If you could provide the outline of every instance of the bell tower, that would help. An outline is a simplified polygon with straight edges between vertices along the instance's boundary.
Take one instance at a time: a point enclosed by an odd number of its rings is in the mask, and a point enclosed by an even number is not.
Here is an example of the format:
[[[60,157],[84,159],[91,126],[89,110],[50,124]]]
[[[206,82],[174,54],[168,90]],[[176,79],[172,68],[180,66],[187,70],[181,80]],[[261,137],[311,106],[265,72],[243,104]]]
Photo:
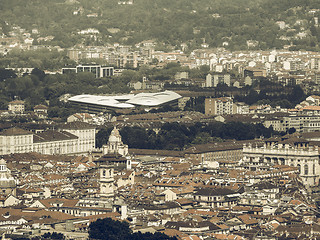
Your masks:
[[[107,165],[103,164],[99,166],[100,182],[100,197],[107,198],[112,198],[114,195],[114,169],[112,165]]]

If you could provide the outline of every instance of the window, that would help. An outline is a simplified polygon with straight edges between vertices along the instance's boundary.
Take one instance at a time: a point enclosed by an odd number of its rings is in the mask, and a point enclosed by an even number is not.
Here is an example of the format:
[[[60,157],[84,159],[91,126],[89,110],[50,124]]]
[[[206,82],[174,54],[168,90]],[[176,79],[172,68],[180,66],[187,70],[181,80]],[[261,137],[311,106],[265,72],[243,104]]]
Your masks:
[[[304,174],[307,175],[308,175],[308,165],[306,163],[304,166]]]

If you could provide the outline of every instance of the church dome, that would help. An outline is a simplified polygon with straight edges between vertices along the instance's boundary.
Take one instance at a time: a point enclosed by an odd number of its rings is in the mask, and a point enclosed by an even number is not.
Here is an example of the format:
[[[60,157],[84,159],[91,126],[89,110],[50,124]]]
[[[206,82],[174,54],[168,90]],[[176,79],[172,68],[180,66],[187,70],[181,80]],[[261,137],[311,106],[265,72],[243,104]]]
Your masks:
[[[117,128],[115,126],[111,133],[109,137],[109,142],[121,142],[121,136]]]
[[[109,140],[109,142],[117,142],[118,140],[118,138],[116,136],[110,135]]]
[[[9,179],[3,180],[5,179],[0,179],[0,189],[7,188],[14,188],[16,187],[16,183],[14,179]]]

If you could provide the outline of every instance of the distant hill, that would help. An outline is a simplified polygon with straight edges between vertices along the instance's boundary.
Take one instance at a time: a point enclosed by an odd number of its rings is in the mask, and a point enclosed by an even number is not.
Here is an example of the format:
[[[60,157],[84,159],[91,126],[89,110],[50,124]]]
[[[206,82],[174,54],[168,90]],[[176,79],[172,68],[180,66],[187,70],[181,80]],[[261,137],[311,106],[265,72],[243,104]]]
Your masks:
[[[81,43],[89,45],[100,45],[117,42],[124,44],[132,45],[145,40],[156,40],[159,49],[164,44],[170,45],[178,50],[183,42],[190,49],[195,49],[205,43],[210,47],[224,47],[231,50],[250,49],[264,49],[281,48],[286,45],[291,45],[291,49],[319,50],[320,30],[317,20],[320,16],[320,0],[314,0],[192,0],[132,0],[126,1],[120,0],[29,0],[0,0],[0,7],[1,11],[0,18],[2,33],[8,35],[17,25],[30,32],[34,29],[32,37],[36,38],[48,36],[54,37],[45,43],[65,47],[69,47]],[[91,28],[98,30],[100,34],[79,34],[80,30]]]

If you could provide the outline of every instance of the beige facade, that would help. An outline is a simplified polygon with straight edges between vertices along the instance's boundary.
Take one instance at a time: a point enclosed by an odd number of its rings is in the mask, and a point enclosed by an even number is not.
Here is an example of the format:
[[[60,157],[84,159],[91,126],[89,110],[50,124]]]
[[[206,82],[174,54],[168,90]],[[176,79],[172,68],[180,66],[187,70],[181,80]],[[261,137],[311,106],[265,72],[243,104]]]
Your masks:
[[[129,185],[133,185],[135,181],[135,173],[132,169],[131,171],[127,171],[129,172],[124,173],[124,175],[117,176],[117,179],[116,184],[117,188],[119,188],[123,186]]]
[[[74,135],[78,137],[77,147],[76,148],[76,152],[81,153],[88,152],[92,151],[95,147],[95,127],[89,124],[81,122],[74,122],[70,123],[67,123],[59,128]]]
[[[232,98],[228,97],[223,97],[219,98],[206,98],[205,101],[205,114],[208,115],[216,115],[233,114],[233,102]]]
[[[109,198],[114,196],[114,169],[112,165],[100,165],[99,169],[100,177],[100,197]]]
[[[249,112],[249,105],[248,105],[243,102],[236,102],[238,103],[233,103],[233,114],[248,114]]]
[[[72,115],[67,118],[67,122],[74,122],[78,121],[82,122],[91,123],[93,122],[93,116],[87,113],[76,113]]]
[[[35,141],[33,145],[33,151],[36,152],[43,154],[73,154],[78,153],[77,151],[78,147],[77,146],[78,142],[78,138],[76,136],[68,134],[66,137],[68,138],[57,138],[51,141]],[[56,132],[55,135],[59,134],[59,135],[64,133],[58,132]],[[38,136],[40,135],[36,135],[36,137]]]
[[[320,116],[300,115],[294,115],[285,117],[284,118],[283,124],[284,124],[283,128],[286,130],[290,129],[291,128],[295,128],[297,132],[313,132],[319,130],[320,130],[320,128],[319,124],[316,123],[319,121],[320,121]]]
[[[238,149],[237,148],[233,149],[220,150],[216,150],[193,153],[188,153],[187,152],[186,157],[202,162],[211,162],[223,160],[239,161],[242,157],[243,155],[242,151],[242,147]]]
[[[296,167],[299,169],[301,179],[306,186],[316,186],[319,182],[319,173],[320,169],[319,160],[319,154],[318,147],[312,146],[309,145],[309,142],[303,139],[295,138],[284,138],[282,139],[277,139],[267,140],[262,147],[256,147],[249,144],[244,146],[243,151],[243,163],[245,167],[253,171],[255,171],[262,166],[282,165],[286,165]]]
[[[226,188],[202,188],[197,190],[194,194],[194,201],[199,204],[199,205],[213,208],[222,207],[230,207],[235,206],[237,202],[237,198],[235,194],[236,193],[231,190]]]
[[[16,195],[16,182],[14,178],[12,177],[11,172],[7,167],[6,162],[4,159],[0,159],[0,196],[3,196]]]
[[[273,118],[275,119],[269,119],[264,121],[263,125],[267,128],[270,128],[268,127],[272,126],[273,130],[281,132],[284,131],[288,130],[285,127],[283,121],[284,123],[283,119],[279,119]]]
[[[15,113],[22,113],[26,110],[25,109],[24,101],[16,100],[14,101],[9,102],[8,106],[8,110]]]
[[[300,115],[296,114],[298,115],[292,115],[281,118],[268,119],[264,121],[264,126],[268,128],[268,127],[272,126],[274,130],[279,131],[287,131],[292,128],[293,128],[298,132],[311,132],[320,131],[320,116],[318,115],[311,115],[303,114],[305,115]]]
[[[7,129],[2,131],[0,134],[0,155],[5,155],[15,153],[21,153],[32,152],[33,150],[33,133],[22,129],[16,128],[10,128],[12,129]]]
[[[251,143],[257,145],[261,146],[263,142],[260,140],[251,140],[246,141],[233,141],[217,143],[212,143],[197,145],[195,145],[185,150],[185,157],[202,163],[210,163],[225,161],[230,161],[239,162],[243,157],[243,144]]]
[[[31,132],[18,128],[4,129],[0,134],[0,155],[5,155],[17,153],[21,153],[36,152],[43,154],[76,154],[88,152],[92,151],[95,147],[95,128],[90,126],[80,129],[70,129],[63,131],[54,131],[50,130],[39,133],[35,133]]]
[[[208,87],[217,87],[218,84],[226,84],[228,86],[232,85],[231,84],[231,78],[230,74],[213,74],[215,75],[208,74],[206,77],[206,81],[205,86]]]

